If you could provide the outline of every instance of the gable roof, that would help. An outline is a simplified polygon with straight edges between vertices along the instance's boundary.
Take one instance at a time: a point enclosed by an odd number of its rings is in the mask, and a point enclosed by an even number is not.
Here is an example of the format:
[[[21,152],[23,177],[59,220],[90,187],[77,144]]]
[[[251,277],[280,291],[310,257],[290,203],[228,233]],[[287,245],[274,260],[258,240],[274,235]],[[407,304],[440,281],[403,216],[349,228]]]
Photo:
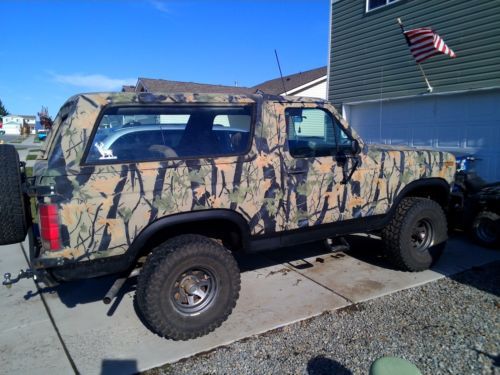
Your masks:
[[[122,92],[134,92],[136,86],[130,85],[123,85],[122,88]]]
[[[282,77],[285,83],[286,91],[288,92],[294,89],[307,84],[323,77],[326,77],[327,73],[327,66],[318,68]],[[255,89],[255,90],[259,89],[266,93],[277,95],[284,93],[283,83],[280,77],[272,80],[266,81],[251,88]]]
[[[192,82],[173,81],[160,79],[138,78],[138,81],[134,91],[141,91],[140,87],[142,86],[147,92],[186,92],[209,93],[253,94],[257,90],[252,88],[233,86],[217,85],[196,83]],[[124,85],[123,90],[125,91],[126,87]]]

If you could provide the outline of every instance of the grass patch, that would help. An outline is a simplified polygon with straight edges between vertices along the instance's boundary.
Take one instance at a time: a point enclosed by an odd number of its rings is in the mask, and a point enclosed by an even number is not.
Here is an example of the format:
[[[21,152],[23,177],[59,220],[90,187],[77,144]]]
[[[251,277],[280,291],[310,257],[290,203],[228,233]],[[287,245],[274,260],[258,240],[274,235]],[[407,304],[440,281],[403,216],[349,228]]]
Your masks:
[[[35,154],[28,154],[26,158],[26,160],[33,160],[37,159],[37,155]]]
[[[33,175],[33,167],[25,167],[25,172],[27,177],[32,177]]]

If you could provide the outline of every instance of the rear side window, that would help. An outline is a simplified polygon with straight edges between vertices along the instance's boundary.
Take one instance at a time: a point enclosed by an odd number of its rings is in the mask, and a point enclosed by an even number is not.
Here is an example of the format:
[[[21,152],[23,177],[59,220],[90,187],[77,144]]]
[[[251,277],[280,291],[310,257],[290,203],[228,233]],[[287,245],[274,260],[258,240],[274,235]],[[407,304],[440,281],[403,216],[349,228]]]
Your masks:
[[[101,163],[155,161],[166,159],[174,159],[225,156],[242,154],[249,150],[251,138],[252,106],[238,107],[191,107],[187,106],[149,107],[128,106],[130,107],[113,107],[107,108],[101,118],[90,144],[86,160],[87,163]]]

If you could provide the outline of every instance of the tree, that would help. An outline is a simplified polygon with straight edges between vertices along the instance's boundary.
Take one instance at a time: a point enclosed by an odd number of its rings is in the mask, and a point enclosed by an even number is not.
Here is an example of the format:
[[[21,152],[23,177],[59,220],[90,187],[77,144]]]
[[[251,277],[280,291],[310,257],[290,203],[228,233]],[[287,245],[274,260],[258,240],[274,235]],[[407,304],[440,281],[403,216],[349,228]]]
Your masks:
[[[2,117],[8,115],[9,113],[5,107],[4,106],[0,98],[0,117]]]

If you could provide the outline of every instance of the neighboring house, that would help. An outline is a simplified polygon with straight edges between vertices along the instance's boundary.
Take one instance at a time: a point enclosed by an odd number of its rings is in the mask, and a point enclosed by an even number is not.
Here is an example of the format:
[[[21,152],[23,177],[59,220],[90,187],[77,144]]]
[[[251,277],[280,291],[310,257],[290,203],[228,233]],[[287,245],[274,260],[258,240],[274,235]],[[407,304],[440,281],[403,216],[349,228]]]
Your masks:
[[[327,86],[327,67],[323,67],[283,77],[267,81],[252,87],[229,86],[166,80],[161,79],[139,78],[135,86],[122,86],[122,92],[187,92],[210,93],[230,93],[253,94],[260,90],[265,93],[276,95],[287,95],[326,98]],[[285,82],[286,92],[283,87],[283,82]]]
[[[253,87],[253,89],[258,89],[266,93],[278,95],[286,95],[310,97],[314,97],[326,99],[327,95],[327,66],[286,76],[267,81]]]
[[[35,129],[36,120],[36,116],[26,115],[8,115],[3,117],[3,129],[6,134],[14,134],[16,135],[21,133],[21,128],[24,122],[25,122],[29,125],[31,129]]]
[[[206,84],[158,79],[138,78],[136,86],[122,86],[122,92],[186,92],[209,93],[235,93],[248,94],[255,93],[254,89],[243,87],[218,85]]]
[[[331,0],[331,36],[329,76],[329,98],[363,137],[369,141],[423,147],[432,146],[463,154],[475,154],[481,158],[477,163],[478,172],[490,181],[500,180],[500,35],[500,9],[498,1],[476,0],[433,1],[429,0]],[[420,27],[432,27],[457,54],[454,60],[444,55],[435,56],[421,63],[434,89],[432,93],[428,92],[426,85],[397,23],[398,16],[402,18],[407,30]]]

